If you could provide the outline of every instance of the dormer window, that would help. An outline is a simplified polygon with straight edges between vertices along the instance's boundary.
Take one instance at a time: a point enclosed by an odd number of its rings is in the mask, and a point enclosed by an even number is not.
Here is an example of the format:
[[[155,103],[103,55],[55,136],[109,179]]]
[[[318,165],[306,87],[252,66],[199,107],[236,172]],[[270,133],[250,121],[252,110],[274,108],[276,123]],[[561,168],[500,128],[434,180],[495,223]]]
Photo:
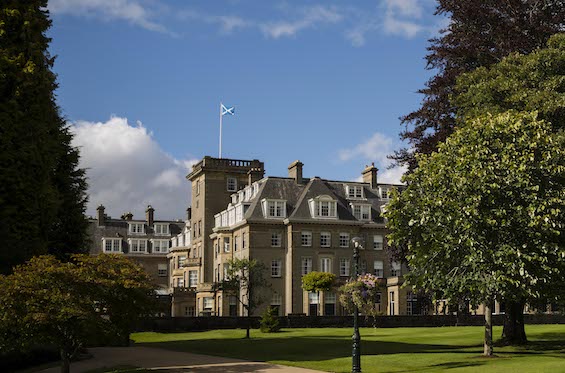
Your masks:
[[[163,223],[155,223],[154,226],[154,231],[155,235],[168,235],[170,234],[169,229],[169,224]]]
[[[363,187],[358,185],[346,185],[346,190],[348,199],[360,199],[364,198],[363,191]]]
[[[381,186],[379,189],[380,198],[383,199],[390,199],[391,197],[392,188],[391,187],[387,187]]]
[[[359,220],[367,220],[365,221],[371,220],[371,205],[363,204],[352,204],[352,212],[355,218]]]
[[[272,200],[262,199],[262,204],[263,214],[265,218],[286,218],[286,200]]]
[[[129,233],[134,234],[144,234],[145,232],[145,227],[144,223],[129,223]]]
[[[309,204],[311,216],[315,218],[320,218],[333,219],[337,218],[337,203],[330,196],[324,195],[309,200]]]

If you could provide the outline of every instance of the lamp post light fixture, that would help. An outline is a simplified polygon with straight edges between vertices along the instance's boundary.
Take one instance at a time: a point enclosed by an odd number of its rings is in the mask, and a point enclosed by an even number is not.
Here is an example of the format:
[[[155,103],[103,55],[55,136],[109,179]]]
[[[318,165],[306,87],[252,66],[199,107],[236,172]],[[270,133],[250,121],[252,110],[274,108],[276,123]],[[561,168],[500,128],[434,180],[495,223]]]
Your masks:
[[[357,305],[354,304],[354,313],[353,317],[354,325],[354,332],[352,338],[352,373],[356,373],[361,372],[361,361],[360,340],[361,340],[359,332],[358,316],[359,312]],[[359,275],[359,249],[363,250],[365,248],[363,246],[364,242],[363,238],[359,237],[352,238],[353,248],[353,255],[354,269],[353,274],[355,281]]]

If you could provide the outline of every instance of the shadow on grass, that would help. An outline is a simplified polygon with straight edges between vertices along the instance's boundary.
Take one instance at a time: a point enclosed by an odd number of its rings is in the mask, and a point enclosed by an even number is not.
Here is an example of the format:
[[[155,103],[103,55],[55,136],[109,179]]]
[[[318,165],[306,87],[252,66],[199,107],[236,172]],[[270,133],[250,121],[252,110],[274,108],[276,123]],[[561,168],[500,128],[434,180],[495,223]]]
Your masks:
[[[239,359],[264,362],[267,358],[270,361],[317,361],[348,357],[351,356],[351,342],[343,338],[325,338],[303,337],[299,338],[292,338],[228,339],[191,340],[145,343],[137,344],[152,347],[157,347],[171,350],[235,358]],[[399,342],[366,340],[361,343],[362,354],[366,356],[371,355],[382,355],[406,353],[432,353],[453,352],[477,355],[477,351],[464,350],[474,346],[459,346],[424,344],[416,344]]]

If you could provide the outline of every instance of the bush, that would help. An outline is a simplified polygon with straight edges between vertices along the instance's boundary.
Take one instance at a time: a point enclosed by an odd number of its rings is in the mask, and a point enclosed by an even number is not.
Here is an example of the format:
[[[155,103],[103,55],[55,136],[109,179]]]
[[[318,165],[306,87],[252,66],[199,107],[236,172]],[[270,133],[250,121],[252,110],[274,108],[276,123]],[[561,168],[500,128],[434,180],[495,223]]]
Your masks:
[[[269,333],[278,332],[280,329],[279,321],[276,313],[277,309],[273,307],[268,307],[263,314],[260,323],[260,328],[261,332],[265,333]]]

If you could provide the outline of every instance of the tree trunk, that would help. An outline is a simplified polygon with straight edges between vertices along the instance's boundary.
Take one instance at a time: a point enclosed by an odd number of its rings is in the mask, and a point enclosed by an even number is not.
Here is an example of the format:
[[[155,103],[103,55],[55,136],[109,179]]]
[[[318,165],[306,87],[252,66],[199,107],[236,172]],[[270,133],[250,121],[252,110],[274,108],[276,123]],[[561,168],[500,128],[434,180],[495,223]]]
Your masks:
[[[527,339],[525,330],[523,310],[525,304],[521,301],[507,301],[506,306],[502,336],[503,343],[509,345],[521,345],[527,343]]]
[[[61,373],[70,373],[70,358],[69,354],[65,349],[61,349],[60,351],[61,363]]]
[[[484,348],[484,356],[490,357],[493,353],[493,340],[492,335],[493,337],[492,328],[492,307],[491,303],[485,303],[485,325]]]
[[[250,337],[250,324],[251,322],[249,314],[248,314],[247,318],[245,319],[247,319],[246,328],[246,337],[244,338],[249,339]]]

